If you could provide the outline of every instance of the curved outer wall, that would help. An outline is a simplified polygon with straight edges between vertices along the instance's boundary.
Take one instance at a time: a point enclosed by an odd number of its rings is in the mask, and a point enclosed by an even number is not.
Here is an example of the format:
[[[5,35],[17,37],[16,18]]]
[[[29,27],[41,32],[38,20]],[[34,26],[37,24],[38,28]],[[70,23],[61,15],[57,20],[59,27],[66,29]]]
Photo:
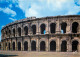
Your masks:
[[[2,32],[1,48],[2,47],[1,49],[4,50],[16,50],[16,51],[20,50],[25,51],[23,50],[30,51],[54,51],[58,52],[62,51],[62,52],[66,51],[67,52],[76,51],[80,52],[80,16],[78,15],[70,15],[66,16],[56,16],[48,17],[38,18],[32,17],[20,20],[14,22],[9,24],[2,28],[1,32]],[[40,47],[43,46],[45,47]],[[25,43],[26,42],[28,43]],[[77,48],[74,48],[75,47]]]

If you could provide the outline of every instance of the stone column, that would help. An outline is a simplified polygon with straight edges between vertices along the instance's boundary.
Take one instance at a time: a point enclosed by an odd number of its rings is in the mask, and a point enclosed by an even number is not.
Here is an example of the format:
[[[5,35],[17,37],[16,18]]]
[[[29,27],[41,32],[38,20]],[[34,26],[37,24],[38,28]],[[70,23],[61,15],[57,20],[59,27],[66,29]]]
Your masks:
[[[61,52],[61,45],[62,43],[60,38],[59,43],[59,52]]]
[[[39,41],[39,47],[38,48],[40,52],[40,41]],[[40,39],[39,39],[40,40]]]
[[[23,51],[23,44],[21,40],[21,51]]]
[[[39,28],[38,32],[39,36],[41,34],[41,30],[40,25],[39,23],[38,30]]]
[[[67,52],[71,52],[72,50],[72,48],[71,37],[68,37],[67,46]]]
[[[6,42],[7,44],[6,49],[8,52],[8,41]]]
[[[1,42],[1,49],[2,51],[4,47],[3,46],[3,42]]]
[[[46,19],[46,27],[45,31],[46,29],[46,34],[49,34],[49,30],[48,21]]]
[[[30,22],[28,25],[28,35],[32,35],[32,31],[31,24]]]
[[[38,47],[39,49],[39,42],[38,44],[39,40],[37,37],[36,46],[36,51],[39,51]]]
[[[71,52],[72,51],[72,47],[71,43],[67,43],[67,52]]]
[[[21,23],[21,36],[24,36],[24,32],[23,23]]]
[[[22,36],[22,52],[24,49],[24,45],[23,40],[24,38]]]
[[[66,28],[66,33],[71,33],[72,29],[72,26],[70,22],[68,22]]]
[[[80,42],[78,45],[78,52],[80,52]]]
[[[28,43],[28,51],[31,51],[31,40],[29,38]]]
[[[15,49],[17,52],[18,48],[17,43],[17,39],[16,37],[15,45]]]
[[[11,37],[14,37],[13,33],[13,29],[11,29]]]
[[[56,20],[56,32],[57,34],[61,33],[60,29],[61,30],[59,18],[57,22]]]
[[[18,35],[18,29],[16,24],[15,29],[15,37],[19,36]]]
[[[78,29],[78,33],[80,33],[80,24],[79,22]]]
[[[61,39],[57,38],[56,45],[56,51],[59,52],[60,52],[61,47],[60,40]]]
[[[5,41],[3,47],[5,51],[6,49],[5,48],[6,46],[5,45]]]
[[[48,39],[47,37],[45,44],[46,44],[46,51],[49,51]]]
[[[10,42],[10,50],[13,50],[13,45],[11,39]]]
[[[38,36],[39,32],[39,25],[37,21],[36,28],[36,33]]]

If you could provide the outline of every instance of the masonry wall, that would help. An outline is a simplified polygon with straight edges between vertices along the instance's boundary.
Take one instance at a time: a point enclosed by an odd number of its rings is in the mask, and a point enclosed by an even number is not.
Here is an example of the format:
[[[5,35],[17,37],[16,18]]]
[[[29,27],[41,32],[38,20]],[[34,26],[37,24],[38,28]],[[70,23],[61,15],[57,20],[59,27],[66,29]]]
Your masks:
[[[60,51],[65,52],[79,51],[78,52],[80,51],[80,38],[79,40],[80,36],[80,16],[58,16],[56,17],[52,17],[38,18],[34,18],[36,19],[30,18],[29,20],[25,19],[25,21],[21,20],[18,21],[18,22],[10,24],[10,25],[4,27],[1,32],[2,32],[2,37],[1,44],[2,50],[11,50],[20,51],[18,50],[25,51],[23,50],[30,51],[47,51],[62,52]],[[53,28],[52,31],[55,30],[55,33],[51,33],[51,26],[50,26],[52,23],[55,24],[55,29],[53,26],[54,30]],[[25,31],[24,27],[26,27],[27,25],[28,31],[27,35],[25,35],[27,28]],[[43,30],[43,34],[41,34],[41,32],[44,28],[43,27],[45,26],[45,34]],[[36,27],[36,29],[34,28],[33,30],[32,27],[34,24]],[[31,45],[34,41],[36,44]],[[37,33],[33,33],[34,30],[36,30],[36,32]],[[41,50],[42,47],[40,46],[44,46],[45,47]],[[25,45],[24,43],[26,42],[29,43]],[[41,25],[44,24],[44,25],[42,28]],[[15,45],[13,45],[13,42],[15,42]],[[15,29],[15,34],[13,30]],[[28,48],[23,48],[26,46]],[[64,24],[63,26],[61,25]],[[63,29],[63,34],[62,32]],[[52,45],[51,43],[52,40]],[[42,44],[40,43],[43,42]],[[75,47],[77,48],[72,48]],[[66,27],[65,25],[66,23]],[[20,46],[19,44],[20,42]],[[36,49],[35,47],[36,45]],[[14,48],[15,46],[15,50]],[[78,46],[75,46],[76,45]]]

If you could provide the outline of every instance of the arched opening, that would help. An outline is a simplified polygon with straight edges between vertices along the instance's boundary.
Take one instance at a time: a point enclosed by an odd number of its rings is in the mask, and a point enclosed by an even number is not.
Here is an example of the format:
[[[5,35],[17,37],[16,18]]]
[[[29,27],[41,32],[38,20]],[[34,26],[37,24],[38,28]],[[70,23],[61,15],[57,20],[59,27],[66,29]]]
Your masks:
[[[72,42],[72,51],[78,51],[78,40],[77,42],[76,40]]]
[[[56,31],[56,24],[55,23],[51,23],[50,26],[50,31],[51,33],[55,33]]]
[[[45,51],[46,48],[45,43],[44,41],[41,41],[40,46],[40,51]]]
[[[10,39],[11,31],[11,30],[9,30],[9,37]]]
[[[56,51],[56,42],[55,41],[51,41],[50,44],[50,51]]]
[[[66,52],[67,50],[67,42],[66,41],[62,41],[61,46],[61,50],[62,52]]]
[[[13,29],[13,35],[15,38],[15,29]]]
[[[72,31],[73,33],[77,33],[78,29],[78,25],[80,25],[76,22],[75,21],[72,25]]]
[[[21,44],[22,43],[18,42],[18,51],[22,50],[21,49]]]
[[[36,51],[36,42],[34,41],[32,41],[31,45],[31,49],[32,51]]]
[[[36,34],[36,25],[32,25],[32,30],[33,34]]]
[[[63,22],[65,23],[61,23],[61,33],[66,33],[66,29],[67,23]]]
[[[24,43],[24,51],[28,51],[28,42],[26,40]]]
[[[7,46],[7,43],[5,43],[5,46]]]
[[[7,35],[7,30],[6,32],[6,37]]]
[[[1,49],[1,43],[0,45],[0,51]]]
[[[24,28],[25,35],[28,35],[28,27],[26,25]]]
[[[40,29],[41,27],[41,34],[44,34],[45,28],[46,27],[45,24],[41,24]]]
[[[15,42],[13,42],[13,50],[15,50]]]
[[[8,48],[9,46],[9,51],[10,49],[10,42]]]
[[[7,43],[5,43],[4,47],[7,51],[6,47],[7,49]]]
[[[21,36],[21,28],[19,26],[18,31],[18,35]]]

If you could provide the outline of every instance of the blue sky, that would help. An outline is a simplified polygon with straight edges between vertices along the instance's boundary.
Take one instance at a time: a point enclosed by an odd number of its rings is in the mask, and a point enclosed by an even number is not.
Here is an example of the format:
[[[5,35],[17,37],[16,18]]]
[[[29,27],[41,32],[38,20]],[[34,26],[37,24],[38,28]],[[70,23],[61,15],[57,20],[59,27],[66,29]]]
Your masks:
[[[1,39],[1,31],[2,27],[11,22],[13,22],[17,20],[24,19],[24,18],[33,16],[40,17],[50,16],[65,15],[80,15],[80,0],[0,0],[0,41]]]

